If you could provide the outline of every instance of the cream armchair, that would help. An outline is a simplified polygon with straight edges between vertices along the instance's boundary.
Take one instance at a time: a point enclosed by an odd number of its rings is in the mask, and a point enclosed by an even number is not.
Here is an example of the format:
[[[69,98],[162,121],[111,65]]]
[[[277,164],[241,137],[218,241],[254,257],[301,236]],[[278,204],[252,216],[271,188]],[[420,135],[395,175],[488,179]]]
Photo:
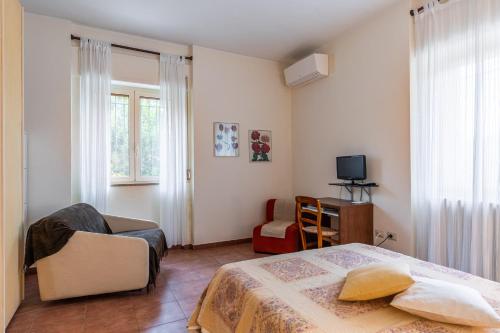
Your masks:
[[[116,233],[159,228],[155,222],[108,215],[103,216],[114,234],[106,234],[80,231],[76,231],[60,251],[36,261],[41,300],[54,300],[73,297],[139,289],[146,287],[148,283],[149,273],[149,249],[148,242],[143,238],[116,235]]]

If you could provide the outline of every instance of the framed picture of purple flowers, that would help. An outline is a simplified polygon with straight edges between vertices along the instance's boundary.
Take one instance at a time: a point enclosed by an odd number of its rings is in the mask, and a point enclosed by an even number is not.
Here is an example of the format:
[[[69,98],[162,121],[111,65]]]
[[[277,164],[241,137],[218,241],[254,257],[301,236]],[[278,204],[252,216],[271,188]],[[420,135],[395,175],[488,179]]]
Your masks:
[[[271,131],[267,130],[249,130],[249,152],[250,162],[271,162],[272,158],[272,138]]]
[[[239,123],[214,122],[214,155],[217,157],[239,157]]]

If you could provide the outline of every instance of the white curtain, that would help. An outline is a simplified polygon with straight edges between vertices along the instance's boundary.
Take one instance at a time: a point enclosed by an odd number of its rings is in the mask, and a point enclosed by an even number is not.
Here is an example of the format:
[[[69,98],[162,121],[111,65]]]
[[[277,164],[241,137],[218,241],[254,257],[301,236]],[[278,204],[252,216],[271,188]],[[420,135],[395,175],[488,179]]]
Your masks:
[[[431,0],[423,13],[415,16],[415,45],[412,62],[412,107],[411,122],[412,160],[412,211],[416,234],[416,253],[418,257],[500,281],[500,58],[500,0],[451,0],[444,5]]]
[[[106,212],[109,177],[110,148],[109,141],[109,123],[108,119],[110,104],[111,70],[111,47],[110,43],[82,38],[80,44],[80,167],[80,201],[93,205],[99,212]]]
[[[160,121],[160,224],[165,233],[168,246],[183,245],[191,244],[191,229],[187,211],[188,192],[186,175],[187,171],[187,107],[186,100],[187,96],[185,62],[184,57],[165,55],[161,54],[160,59],[160,102],[161,106]]]

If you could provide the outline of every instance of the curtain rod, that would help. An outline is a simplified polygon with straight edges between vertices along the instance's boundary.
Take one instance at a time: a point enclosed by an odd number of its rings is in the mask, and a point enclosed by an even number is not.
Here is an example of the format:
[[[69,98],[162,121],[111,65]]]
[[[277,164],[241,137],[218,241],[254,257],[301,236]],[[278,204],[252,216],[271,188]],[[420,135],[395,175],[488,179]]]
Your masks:
[[[422,6],[414,10],[413,9],[409,12],[412,17],[423,12],[425,10],[426,6]],[[449,0],[438,0],[438,3],[445,3]]]
[[[131,47],[123,45],[117,44],[111,44],[112,47],[124,49],[134,51],[151,54],[156,55],[160,55],[160,52]],[[81,38],[72,34],[71,35],[71,40],[81,40]],[[184,58],[188,60],[193,60],[193,57],[191,56],[185,56]]]

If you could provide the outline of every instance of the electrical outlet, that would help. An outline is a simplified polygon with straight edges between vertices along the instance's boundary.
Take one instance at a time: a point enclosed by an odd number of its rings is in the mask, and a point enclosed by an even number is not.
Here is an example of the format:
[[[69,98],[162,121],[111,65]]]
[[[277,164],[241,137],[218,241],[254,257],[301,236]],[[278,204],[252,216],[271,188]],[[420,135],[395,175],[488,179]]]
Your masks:
[[[374,230],[375,234],[375,238],[384,238],[386,237],[386,233],[382,230],[376,229]]]
[[[397,239],[397,234],[393,232],[389,232],[389,230],[386,235],[390,237],[388,239],[393,241],[397,241],[398,237]]]

